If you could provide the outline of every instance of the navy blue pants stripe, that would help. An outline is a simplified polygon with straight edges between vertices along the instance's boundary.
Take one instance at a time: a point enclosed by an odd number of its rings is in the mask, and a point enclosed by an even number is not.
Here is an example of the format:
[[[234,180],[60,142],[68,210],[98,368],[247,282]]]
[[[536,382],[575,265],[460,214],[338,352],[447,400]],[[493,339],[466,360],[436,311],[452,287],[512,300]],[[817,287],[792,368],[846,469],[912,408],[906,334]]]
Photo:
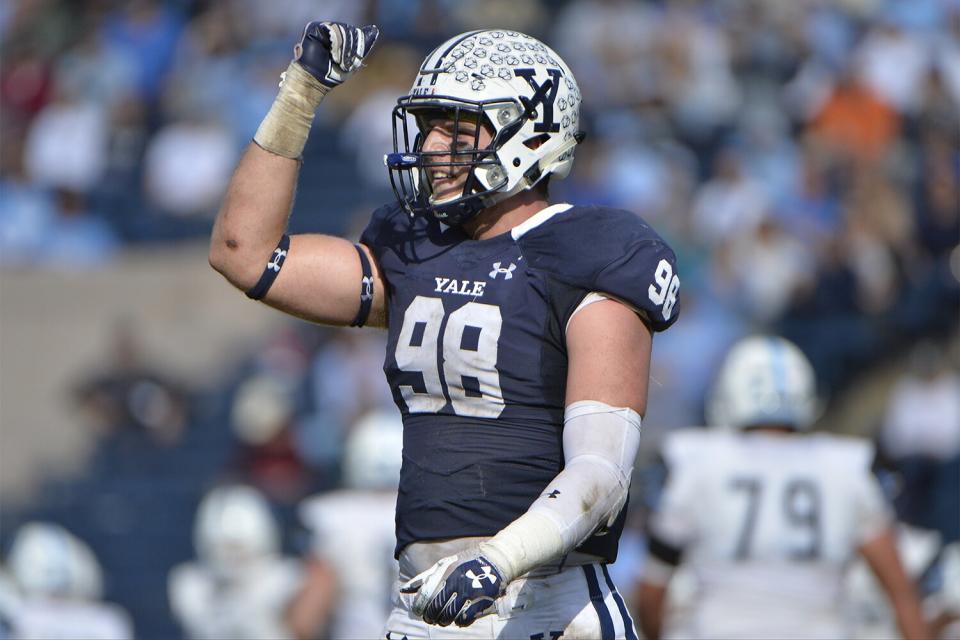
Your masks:
[[[611,578],[606,565],[601,565],[605,580],[608,587],[613,596],[619,610],[624,623],[627,640],[638,640],[634,630],[634,623],[625,604],[621,595],[617,590]]]
[[[599,619],[601,628],[601,640],[614,640],[616,634],[612,618],[604,602],[604,597],[598,581],[594,566],[592,565],[583,565],[583,569],[586,579],[588,587],[590,599],[594,607]]]

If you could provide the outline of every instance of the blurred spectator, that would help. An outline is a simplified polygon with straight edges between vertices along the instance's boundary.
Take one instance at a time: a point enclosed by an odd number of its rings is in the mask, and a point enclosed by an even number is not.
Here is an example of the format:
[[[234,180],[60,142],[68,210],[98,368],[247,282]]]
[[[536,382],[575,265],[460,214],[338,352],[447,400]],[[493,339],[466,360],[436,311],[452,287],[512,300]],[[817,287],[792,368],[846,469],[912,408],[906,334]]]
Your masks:
[[[657,28],[656,9],[652,5],[624,0],[574,0],[566,5],[557,18],[550,41],[556,43],[556,50],[567,62],[577,78],[581,92],[586,98],[585,109],[599,110],[633,105],[651,100],[659,95],[660,74],[667,72],[658,68],[655,52]]]
[[[357,638],[380,638],[391,607],[391,597],[398,577],[396,564],[393,559],[395,540],[393,521],[401,465],[402,425],[399,414],[393,408],[368,412],[351,428],[345,449],[343,489],[313,496],[300,505],[301,518],[311,533],[312,545],[308,580],[290,613],[301,638],[322,637],[334,640]]]
[[[31,118],[43,108],[49,98],[52,76],[50,61],[41,55],[32,44],[14,41],[11,45],[8,41],[2,49],[4,58],[0,73],[0,107],[4,114],[4,118],[15,117]]]
[[[393,119],[392,112],[398,97],[409,90],[420,63],[419,54],[407,46],[385,43],[361,75],[356,78],[362,83],[355,89],[365,96],[360,102],[349,105],[349,113],[340,129],[340,146],[351,151],[357,157],[357,167],[368,188],[384,190],[390,188],[386,182],[383,160],[384,154],[393,151]],[[389,197],[389,192],[385,190],[385,197]]]
[[[75,387],[75,397],[96,432],[103,435],[125,432],[131,432],[158,446],[173,447],[180,442],[189,419],[186,393],[181,384],[160,371],[145,359],[142,345],[132,320],[124,319],[117,322],[111,335],[111,344],[104,368],[83,378]]]
[[[105,46],[102,36],[96,32],[87,32],[81,33],[81,40],[57,60],[54,72],[54,79],[57,90],[84,102],[97,104],[108,108],[136,90],[137,70],[134,61],[123,55],[119,50]]]
[[[273,501],[289,506],[302,498],[312,485],[309,469],[296,447],[294,431],[296,414],[295,391],[290,382],[267,373],[259,373],[242,382],[234,398],[231,414],[231,425],[240,445],[232,469],[242,480],[251,484]]]
[[[766,217],[759,222],[755,228],[743,230],[742,234],[732,239],[727,249],[721,251],[726,256],[728,269],[732,280],[729,284],[731,294],[741,301],[743,311],[758,325],[765,326],[779,319],[793,303],[800,291],[809,289],[815,278],[815,257],[807,246],[789,234],[774,217]]]
[[[768,212],[769,197],[763,186],[744,172],[742,157],[738,150],[728,146],[717,156],[711,178],[702,185],[695,196],[692,208],[692,230],[697,240],[708,247],[715,247],[724,242],[733,240],[737,234],[751,233]]]
[[[105,45],[114,50],[122,57],[135,65],[138,92],[143,99],[152,102],[158,98],[162,83],[172,61],[175,45],[184,27],[184,17],[178,13],[174,4],[157,0],[133,0],[121,4],[105,18],[101,28],[101,34]]]
[[[204,121],[181,121],[168,124],[152,137],[147,147],[144,162],[145,190],[153,204],[165,213],[178,216],[212,215],[217,209],[238,156],[233,139],[225,128],[214,122]]]
[[[846,70],[838,78],[836,84],[824,103],[813,115],[810,128],[814,140],[826,146],[828,152],[840,158],[849,158],[863,162],[874,162],[882,158],[896,140],[900,125],[900,119],[896,111],[856,78],[851,70]]]
[[[21,120],[4,120],[3,160],[0,172],[0,248],[3,263],[9,266],[42,264],[50,266],[79,267],[100,265],[109,261],[118,248],[119,238],[103,217],[93,208],[90,197],[106,173],[108,125],[104,109],[96,103],[77,100],[64,93],[34,117],[24,137]]]
[[[61,638],[65,640],[132,640],[134,634],[129,614],[116,605],[102,601],[102,570],[91,549],[82,541],[62,527],[47,522],[29,522],[19,528],[6,560],[19,592],[10,618],[12,638]]]
[[[280,531],[263,497],[252,488],[241,485],[225,485],[212,490],[201,501],[194,524],[194,543],[197,559],[174,567],[169,574],[169,598],[174,615],[188,637],[194,640],[257,640],[267,638],[278,640],[292,639],[294,635],[284,620],[284,615],[303,578],[300,562],[280,554]]]
[[[839,232],[842,225],[842,210],[835,177],[836,172],[831,170],[829,157],[818,151],[815,145],[807,144],[802,147],[800,165],[794,175],[792,188],[774,212],[793,235],[812,245],[818,245]]]
[[[939,72],[942,76],[944,85],[954,104],[960,106],[960,8],[954,6],[947,9],[948,14],[944,22],[943,30],[935,36],[936,58]]]
[[[25,163],[28,174],[35,183],[43,186],[66,189],[82,193],[89,193],[103,176],[106,165],[108,115],[103,105],[63,94],[41,111],[32,122],[26,141],[25,154]]]
[[[704,18],[696,4],[686,3],[668,3],[665,19],[658,34],[662,44],[659,75],[663,93],[677,127],[677,135],[697,152],[707,167],[711,163],[718,142],[735,120],[743,98],[742,89],[733,74],[729,39],[718,24]]]
[[[32,262],[31,257],[42,249],[42,244],[57,215],[54,199],[50,192],[37,186],[28,179],[23,162],[23,151],[26,129],[23,121],[4,117],[0,134],[0,263],[6,268],[20,264]]]
[[[533,35],[539,35],[547,21],[547,14],[540,0],[487,0],[483,2],[452,2],[448,1],[449,10],[458,30],[486,29],[492,26],[519,31]]]
[[[942,347],[932,342],[921,342],[911,353],[909,371],[902,376],[891,393],[879,438],[882,453],[901,477],[902,485],[895,502],[900,519],[915,526],[939,531],[946,542],[960,540],[960,523],[957,518],[960,508],[958,489],[960,485],[960,375],[948,361]]]
[[[863,83],[881,99],[902,113],[911,114],[918,108],[922,84],[930,64],[930,53],[928,44],[921,34],[910,33],[892,20],[886,19],[872,26],[858,47],[855,56]]]

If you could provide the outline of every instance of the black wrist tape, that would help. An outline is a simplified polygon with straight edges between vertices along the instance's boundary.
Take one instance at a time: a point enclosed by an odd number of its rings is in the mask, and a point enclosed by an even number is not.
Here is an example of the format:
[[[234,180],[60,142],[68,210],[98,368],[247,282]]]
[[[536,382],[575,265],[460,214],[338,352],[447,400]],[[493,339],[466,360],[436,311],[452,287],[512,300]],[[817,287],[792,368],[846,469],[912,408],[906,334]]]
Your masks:
[[[374,282],[370,262],[365,252],[359,245],[354,245],[359,254],[362,271],[362,276],[360,294],[360,307],[356,316],[350,326],[362,327],[366,322],[369,316],[374,295]]]
[[[263,273],[257,283],[250,289],[246,293],[247,297],[256,300],[260,300],[266,295],[280,271],[288,254],[290,239],[288,235],[284,234],[266,266]]]

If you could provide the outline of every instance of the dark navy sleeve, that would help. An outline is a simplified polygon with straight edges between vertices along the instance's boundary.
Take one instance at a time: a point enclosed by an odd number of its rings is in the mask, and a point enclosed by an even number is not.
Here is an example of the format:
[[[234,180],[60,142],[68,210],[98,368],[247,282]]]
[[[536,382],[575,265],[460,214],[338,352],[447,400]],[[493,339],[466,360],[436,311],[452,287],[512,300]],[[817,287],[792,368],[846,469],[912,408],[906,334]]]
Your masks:
[[[589,292],[594,291],[619,299],[636,309],[646,320],[654,331],[666,330],[679,316],[679,293],[680,281],[674,252],[658,234],[637,215],[627,211],[592,206],[572,208],[524,234],[519,240],[525,256],[533,267],[544,271],[568,286]]]
[[[369,222],[360,237],[360,242],[370,248],[378,262],[382,261],[384,251],[397,244],[397,207],[389,204],[380,207],[374,211]]]

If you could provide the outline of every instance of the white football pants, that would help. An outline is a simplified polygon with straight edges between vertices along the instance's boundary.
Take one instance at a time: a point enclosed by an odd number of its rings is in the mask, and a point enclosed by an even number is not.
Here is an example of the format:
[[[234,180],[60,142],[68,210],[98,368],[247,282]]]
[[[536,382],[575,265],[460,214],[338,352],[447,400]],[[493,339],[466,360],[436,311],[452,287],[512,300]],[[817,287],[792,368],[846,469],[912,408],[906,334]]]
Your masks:
[[[463,628],[452,625],[445,627],[429,625],[413,615],[409,609],[414,595],[403,595],[395,588],[392,610],[382,636],[388,640],[482,639],[557,640],[589,639],[594,640],[637,640],[637,634],[623,598],[616,589],[605,566],[599,563],[568,567],[556,574],[544,577],[521,577],[508,585],[506,593],[498,599],[496,612],[477,619],[471,626]]]

